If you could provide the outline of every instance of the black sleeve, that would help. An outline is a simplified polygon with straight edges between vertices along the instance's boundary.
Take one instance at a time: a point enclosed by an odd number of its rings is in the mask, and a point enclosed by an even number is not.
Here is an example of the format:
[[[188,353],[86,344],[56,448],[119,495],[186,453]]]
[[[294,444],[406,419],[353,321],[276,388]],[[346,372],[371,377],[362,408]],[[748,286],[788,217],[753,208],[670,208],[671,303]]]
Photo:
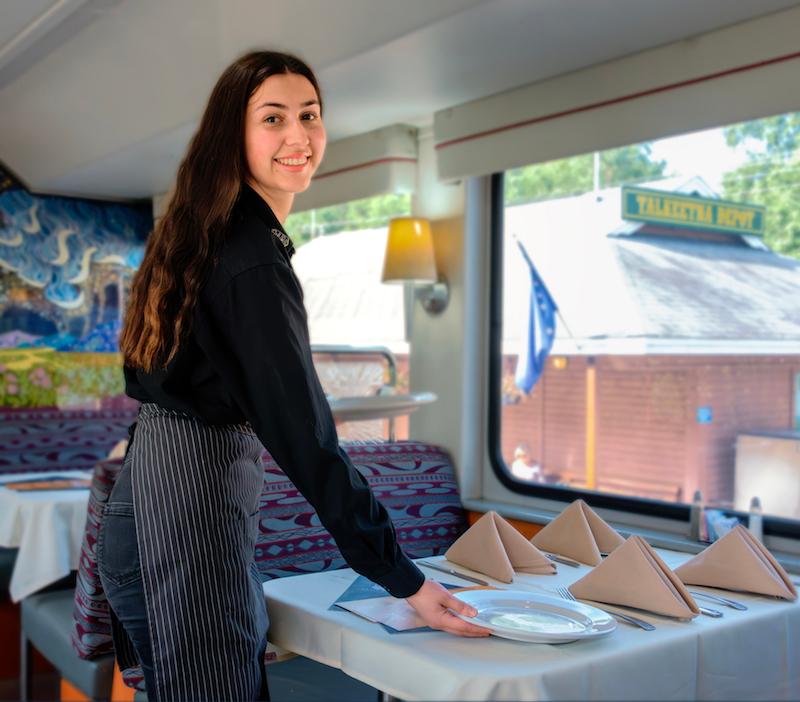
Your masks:
[[[196,316],[196,338],[272,457],[316,511],[323,525],[332,535],[348,565],[400,598],[414,594],[424,582],[423,574],[400,549],[390,517],[340,446],[331,412],[313,365],[307,323],[300,285],[290,267],[282,262],[258,266],[238,274]]]

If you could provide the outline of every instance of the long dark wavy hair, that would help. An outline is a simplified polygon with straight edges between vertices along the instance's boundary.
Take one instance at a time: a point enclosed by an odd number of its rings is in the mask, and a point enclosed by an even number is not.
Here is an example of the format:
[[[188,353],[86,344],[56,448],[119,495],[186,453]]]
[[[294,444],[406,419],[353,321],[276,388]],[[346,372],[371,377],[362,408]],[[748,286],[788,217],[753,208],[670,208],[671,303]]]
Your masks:
[[[131,294],[120,339],[120,346],[126,366],[147,371],[165,367],[174,357],[191,326],[191,316],[202,285],[229,227],[232,212],[242,187],[249,175],[245,151],[244,131],[247,103],[254,92],[269,76],[287,73],[305,76],[316,90],[321,106],[322,100],[316,76],[303,61],[293,55],[268,51],[256,51],[242,56],[226,69],[214,87],[197,131],[178,170],[174,192],[163,216],[157,223],[147,242],[143,261],[133,279]]]

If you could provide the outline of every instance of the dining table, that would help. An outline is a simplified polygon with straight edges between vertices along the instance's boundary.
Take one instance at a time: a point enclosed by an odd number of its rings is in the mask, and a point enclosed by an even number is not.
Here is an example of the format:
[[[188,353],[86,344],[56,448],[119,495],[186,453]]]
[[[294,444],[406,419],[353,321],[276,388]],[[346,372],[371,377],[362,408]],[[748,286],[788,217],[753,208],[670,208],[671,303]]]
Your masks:
[[[380,419],[387,419],[389,424],[388,440],[393,442],[396,438],[395,433],[395,421],[397,417],[408,415],[437,400],[436,394],[431,392],[415,392],[400,394],[383,394],[363,396],[329,397],[328,400],[335,422],[356,422]]]
[[[462,638],[439,631],[393,632],[353,613],[330,607],[358,576],[350,568],[269,580],[263,586],[270,620],[269,641],[276,646],[336,668],[392,697],[404,700],[800,700],[800,603],[745,593],[691,587],[731,598],[747,607],[743,612],[702,600],[703,605],[723,611],[723,617],[698,616],[690,620],[678,620],[638,611],[635,615],[655,626],[651,632],[620,623],[608,636],[557,644],[531,643],[492,636],[485,638]],[[481,579],[498,588],[558,596],[557,588],[568,586],[590,571],[589,566],[568,567],[560,564],[555,575],[537,575],[515,572],[512,583],[502,583],[478,572],[447,563],[443,556],[425,559]],[[426,576],[444,583],[465,587],[474,583],[422,566]],[[671,569],[691,558],[691,554],[657,548],[656,551]]]
[[[407,394],[342,397],[333,397],[328,400],[333,415],[336,420],[341,422],[362,421],[380,418],[391,418],[409,414],[426,405],[433,403],[437,398],[436,394],[429,392],[405,393]]]
[[[19,473],[0,476],[0,547],[18,550],[9,585],[9,595],[15,603],[65,577],[78,567],[90,492],[89,488],[56,489],[21,491],[8,488],[4,484],[23,481],[27,478],[44,479],[60,477],[84,479],[91,479],[91,471],[60,470],[30,474]]]

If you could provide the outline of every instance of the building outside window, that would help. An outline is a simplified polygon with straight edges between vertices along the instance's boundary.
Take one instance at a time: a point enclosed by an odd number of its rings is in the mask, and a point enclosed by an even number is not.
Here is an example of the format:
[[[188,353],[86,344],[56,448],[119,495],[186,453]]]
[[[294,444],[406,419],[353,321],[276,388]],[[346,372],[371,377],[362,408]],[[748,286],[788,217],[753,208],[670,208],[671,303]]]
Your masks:
[[[502,346],[499,395],[500,418],[496,449],[510,487],[524,491],[533,486],[556,488],[669,504],[688,503],[698,488],[709,505],[746,511],[752,497],[759,496],[766,514],[800,521],[800,228],[800,113],[795,113],[506,171],[501,261],[494,268],[502,277]],[[550,324],[547,297],[538,286],[534,298],[540,309],[534,351],[543,360],[541,373],[529,389],[537,370],[525,362],[530,337],[532,278],[526,254],[557,309]],[[554,338],[548,355],[538,347],[552,326]],[[774,442],[789,442],[795,451],[777,450]]]
[[[287,219],[286,228],[298,248],[292,263],[303,287],[316,368],[326,393],[333,398],[408,392],[409,356],[405,328],[402,286],[385,285],[380,280],[389,221],[392,217],[407,216],[411,213],[411,195],[382,195],[374,197],[294,214]],[[390,429],[388,419],[338,424],[339,437],[346,440],[364,440],[388,438]],[[378,346],[387,348],[397,361],[393,371],[383,355],[376,353],[347,354],[320,350],[349,345],[361,349]],[[394,434],[397,439],[408,439],[408,417],[400,417],[394,421]]]

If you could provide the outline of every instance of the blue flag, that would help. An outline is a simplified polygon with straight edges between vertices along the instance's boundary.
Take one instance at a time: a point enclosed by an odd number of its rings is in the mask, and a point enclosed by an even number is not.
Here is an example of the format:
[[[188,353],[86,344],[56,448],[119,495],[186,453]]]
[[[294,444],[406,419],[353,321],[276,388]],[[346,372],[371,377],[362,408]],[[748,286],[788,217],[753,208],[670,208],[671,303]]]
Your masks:
[[[531,289],[527,329],[523,338],[515,375],[515,385],[527,394],[531,391],[544,369],[545,361],[552,347],[555,336],[557,306],[521,242],[517,242],[523,257],[529,268],[531,279]]]

